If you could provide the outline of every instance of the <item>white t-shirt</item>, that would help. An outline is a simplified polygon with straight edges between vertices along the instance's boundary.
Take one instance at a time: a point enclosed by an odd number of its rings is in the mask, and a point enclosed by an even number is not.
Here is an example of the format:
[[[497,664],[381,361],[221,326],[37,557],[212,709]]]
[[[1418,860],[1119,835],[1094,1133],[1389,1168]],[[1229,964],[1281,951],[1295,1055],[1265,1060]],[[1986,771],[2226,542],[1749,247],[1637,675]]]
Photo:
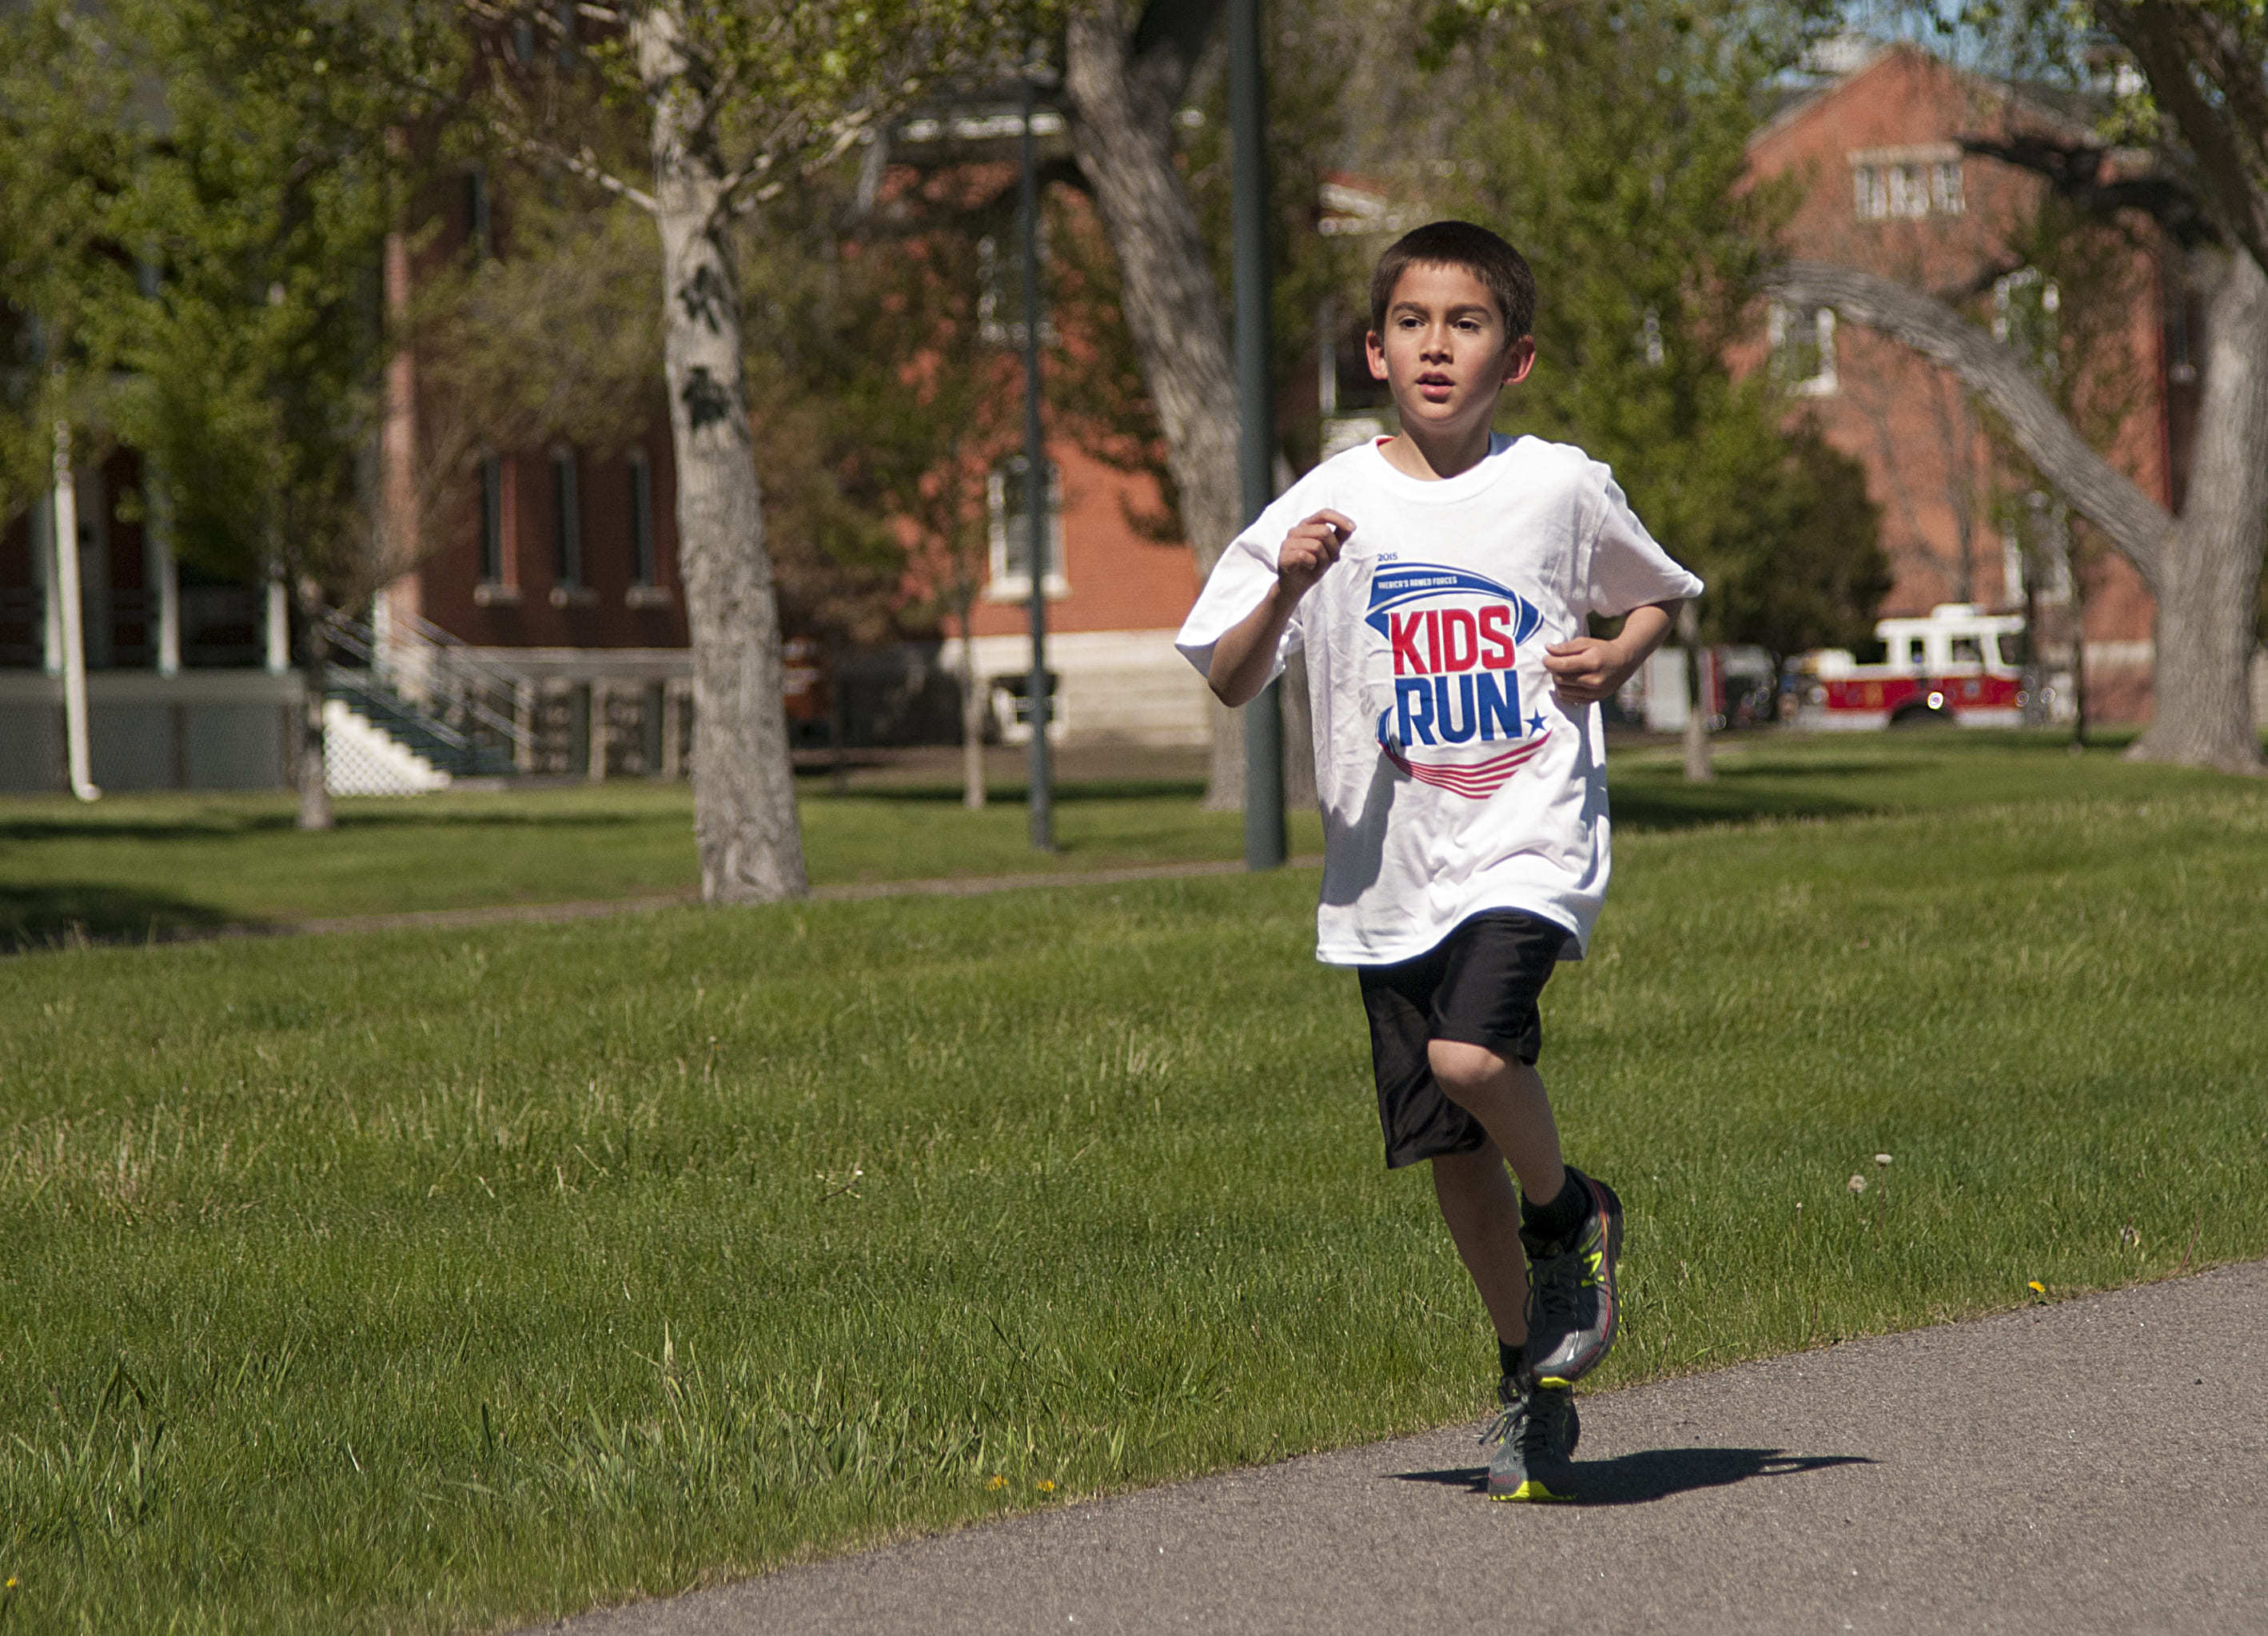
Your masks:
[[[1216,642],[1263,601],[1275,583],[1278,550],[1290,527],[1322,508],[1339,510],[1356,525],[1340,558],[1300,603],[1274,660],[1306,650],[1326,856],[1318,919],[1318,959],[1335,965],[1388,965],[1425,953],[1470,915],[1494,908],[1526,911],[1568,929],[1563,958],[1580,958],[1603,899],[1610,867],[1603,737],[1597,708],[1562,708],[1542,661],[1547,645],[1586,634],[1586,615],[1617,616],[1646,604],[1698,595],[1703,585],[1653,541],[1603,466],[1570,445],[1498,436],[1479,464],[1446,481],[1420,481],[1394,468],[1375,442],[1348,451],[1314,468],[1266,510],[1224,553],[1176,639],[1177,649],[1208,674]]]

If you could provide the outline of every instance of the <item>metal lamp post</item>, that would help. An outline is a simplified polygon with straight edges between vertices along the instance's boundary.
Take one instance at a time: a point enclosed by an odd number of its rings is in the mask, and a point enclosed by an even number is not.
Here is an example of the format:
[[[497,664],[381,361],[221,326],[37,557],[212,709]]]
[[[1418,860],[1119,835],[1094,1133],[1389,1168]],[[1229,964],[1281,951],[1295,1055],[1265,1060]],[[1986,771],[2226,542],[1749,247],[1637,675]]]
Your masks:
[[[1033,124],[1035,99],[1033,68],[1027,66],[1021,77],[1020,173],[1020,177],[1024,323],[1027,560],[1031,663],[1027,694],[1031,734],[1028,765],[1030,843],[1036,851],[1053,852],[1051,767],[1049,729],[1053,705],[1046,658],[1049,481],[1042,411],[1042,308],[1039,276],[1038,192]]]

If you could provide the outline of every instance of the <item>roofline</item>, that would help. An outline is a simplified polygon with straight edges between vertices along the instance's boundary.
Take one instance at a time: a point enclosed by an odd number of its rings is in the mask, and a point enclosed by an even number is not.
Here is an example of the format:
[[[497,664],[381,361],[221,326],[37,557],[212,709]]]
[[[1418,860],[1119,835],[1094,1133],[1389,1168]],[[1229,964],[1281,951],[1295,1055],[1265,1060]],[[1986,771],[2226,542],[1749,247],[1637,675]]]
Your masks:
[[[1970,84],[1989,87],[2003,95],[2012,106],[2021,106],[2032,121],[2060,133],[2094,137],[2092,128],[2031,96],[2018,83],[1984,76],[1962,67],[1908,41],[1883,42],[1861,65],[1797,99],[1752,133],[1745,145],[1751,151],[1778,133],[1810,114],[1815,109],[1894,61],[1916,56]]]

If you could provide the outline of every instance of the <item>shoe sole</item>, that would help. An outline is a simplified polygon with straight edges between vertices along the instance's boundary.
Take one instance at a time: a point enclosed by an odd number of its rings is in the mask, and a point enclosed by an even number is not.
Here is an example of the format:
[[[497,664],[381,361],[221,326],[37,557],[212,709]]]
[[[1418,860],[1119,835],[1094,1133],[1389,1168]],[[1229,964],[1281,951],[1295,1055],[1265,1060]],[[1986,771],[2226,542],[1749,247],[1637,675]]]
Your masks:
[[[1500,1503],[1567,1503],[1573,1495],[1551,1493],[1540,1480],[1530,1478],[1512,1493],[1491,1494],[1487,1496],[1491,1501]]]
[[[1606,1266],[1610,1270],[1603,1284],[1607,1293],[1607,1314],[1600,1348],[1580,1369],[1568,1374],[1536,1376],[1534,1383],[1539,1387],[1566,1390],[1597,1367],[1607,1356],[1618,1335],[1619,1319],[1618,1288],[1611,1270],[1618,1266],[1622,1237],[1623,1217],[1618,1209],[1602,1212],[1605,1218]],[[1604,1197],[1612,1198],[1604,1183],[1585,1177]]]

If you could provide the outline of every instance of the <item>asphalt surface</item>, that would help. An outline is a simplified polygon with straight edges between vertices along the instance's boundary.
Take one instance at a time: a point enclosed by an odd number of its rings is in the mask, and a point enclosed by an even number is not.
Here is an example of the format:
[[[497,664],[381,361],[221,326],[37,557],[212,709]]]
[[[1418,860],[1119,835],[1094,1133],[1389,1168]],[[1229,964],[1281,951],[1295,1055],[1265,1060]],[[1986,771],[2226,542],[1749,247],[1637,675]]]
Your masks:
[[[1481,1498],[1474,1427],[1463,1427],[1020,1518],[798,1569],[717,1590],[607,1610],[567,1623],[580,1636],[751,1636],[800,1632],[2264,1632],[2268,1623],[2268,1262],[1584,1398],[1579,1506],[1492,1505]]]

